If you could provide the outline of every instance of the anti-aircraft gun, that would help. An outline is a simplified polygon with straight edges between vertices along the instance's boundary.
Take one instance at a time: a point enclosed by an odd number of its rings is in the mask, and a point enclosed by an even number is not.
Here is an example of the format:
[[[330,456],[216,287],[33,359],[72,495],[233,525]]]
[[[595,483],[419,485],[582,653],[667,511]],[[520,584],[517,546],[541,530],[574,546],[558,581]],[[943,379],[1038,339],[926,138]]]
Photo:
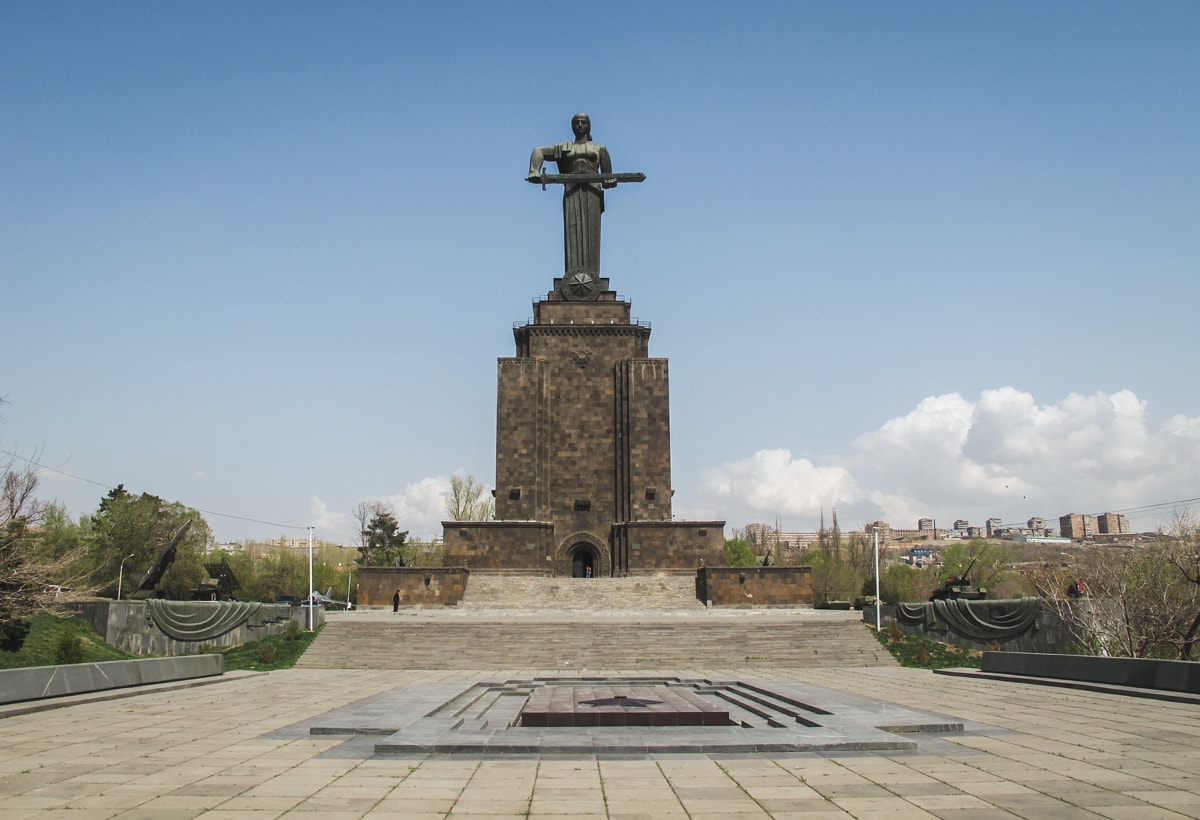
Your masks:
[[[972,584],[970,577],[970,573],[979,558],[978,554],[961,575],[952,575],[944,582],[943,586],[933,591],[930,598],[931,601],[960,599],[971,600],[981,600],[986,598],[987,590]]]

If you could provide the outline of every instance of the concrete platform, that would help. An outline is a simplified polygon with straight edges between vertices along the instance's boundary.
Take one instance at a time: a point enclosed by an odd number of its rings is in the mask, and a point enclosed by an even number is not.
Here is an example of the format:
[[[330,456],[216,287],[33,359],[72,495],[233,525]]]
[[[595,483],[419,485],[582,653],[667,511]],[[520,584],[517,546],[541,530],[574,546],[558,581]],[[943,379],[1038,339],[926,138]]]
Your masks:
[[[22,818],[351,817],[392,818],[610,818],[614,820],[750,818],[1076,818],[1172,818],[1200,816],[1200,712],[1192,705],[1093,692],[944,676],[901,668],[771,670],[756,677],[768,689],[815,687],[860,705],[864,720],[892,708],[933,714],[963,725],[962,732],[899,734],[907,748],[870,751],[737,753],[716,751],[379,755],[374,748],[387,736],[311,734],[310,727],[334,714],[376,709],[380,722],[388,718],[390,692],[427,693],[431,710],[462,690],[462,682],[566,676],[559,670],[407,672],[356,670],[298,670],[231,678],[203,687],[151,692],[0,719],[0,814],[7,820]],[[639,671],[665,678],[738,680],[741,669]],[[606,675],[630,674],[629,670],[601,670]]]

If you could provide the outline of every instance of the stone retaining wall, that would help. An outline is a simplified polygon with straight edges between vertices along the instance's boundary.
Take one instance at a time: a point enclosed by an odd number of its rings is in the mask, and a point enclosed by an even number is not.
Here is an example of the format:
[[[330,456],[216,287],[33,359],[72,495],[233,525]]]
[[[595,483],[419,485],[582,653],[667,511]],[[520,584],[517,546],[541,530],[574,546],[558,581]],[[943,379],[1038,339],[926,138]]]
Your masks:
[[[394,594],[399,591],[401,600],[400,605],[404,608],[457,606],[464,596],[470,571],[463,568],[409,568],[363,567],[358,570],[357,599],[359,609],[376,609],[392,607]]]
[[[908,618],[897,618],[897,605],[883,604],[880,619],[884,628],[897,621],[904,632],[947,644],[975,650],[1001,650],[1008,652],[1060,653],[1068,651],[1075,641],[1057,614],[1045,607],[1040,611],[1026,630],[1019,634],[999,636],[988,639],[969,636],[955,630],[952,624],[935,616],[925,620],[915,620]],[[1021,599],[999,600],[991,601],[987,600],[966,602],[983,613],[1015,602]],[[874,625],[876,618],[874,607],[868,606],[863,609],[863,621]]]
[[[178,616],[168,621],[150,611],[152,603],[147,601],[104,601],[85,602],[71,607],[92,623],[108,644],[134,655],[187,655],[196,653],[205,644],[220,647],[234,647],[266,636],[285,632],[289,620],[297,620],[307,628],[307,608],[287,605],[237,602],[153,602],[170,607]],[[316,607],[313,612],[313,628],[324,623],[324,610]],[[172,628],[172,622],[181,628]]]
[[[814,602],[811,567],[705,567],[697,570],[697,597],[712,606],[738,608],[811,606]]]

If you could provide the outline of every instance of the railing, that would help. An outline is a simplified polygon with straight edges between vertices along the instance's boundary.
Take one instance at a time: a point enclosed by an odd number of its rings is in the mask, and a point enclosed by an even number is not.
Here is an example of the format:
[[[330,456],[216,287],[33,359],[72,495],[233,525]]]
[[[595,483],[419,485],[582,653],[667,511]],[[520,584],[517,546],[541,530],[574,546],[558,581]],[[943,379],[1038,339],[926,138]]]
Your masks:
[[[513,322],[512,326],[514,330],[529,326],[591,326],[595,325],[604,326],[629,326],[650,329],[653,325],[649,322],[644,322],[634,316],[628,322],[614,318],[606,321],[593,319],[562,322],[549,321],[540,325],[536,325],[532,316],[523,322]]]

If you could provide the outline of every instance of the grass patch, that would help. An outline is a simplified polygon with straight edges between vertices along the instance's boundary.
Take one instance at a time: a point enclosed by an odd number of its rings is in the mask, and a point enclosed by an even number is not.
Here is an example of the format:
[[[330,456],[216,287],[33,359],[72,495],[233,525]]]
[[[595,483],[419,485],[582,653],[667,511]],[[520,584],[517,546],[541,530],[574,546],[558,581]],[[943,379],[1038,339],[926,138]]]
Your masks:
[[[108,645],[86,620],[79,617],[63,617],[42,613],[31,618],[31,629],[21,649],[17,651],[0,650],[0,669],[58,665],[60,657],[64,651],[76,662],[88,663],[127,659],[135,657]]]
[[[0,650],[0,669],[58,665],[65,662],[84,663],[132,659],[140,657],[126,653],[107,644],[87,620],[77,617],[62,617],[43,613],[32,618],[30,631],[21,650],[15,651]],[[312,642],[323,626],[310,633],[300,628],[298,622],[292,621],[285,633],[266,637],[234,648],[218,649],[211,645],[203,646],[201,652],[219,652],[224,655],[226,671],[245,670],[259,671],[291,668]]]
[[[953,668],[980,668],[982,652],[957,647],[909,634],[898,629],[886,629],[876,632],[872,627],[871,631],[885,648],[889,650],[901,665],[906,667],[932,669]]]
[[[220,650],[225,657],[225,671],[265,671],[291,668],[311,644],[324,626],[320,625],[312,632],[290,630],[286,633],[269,636],[230,649]]]

